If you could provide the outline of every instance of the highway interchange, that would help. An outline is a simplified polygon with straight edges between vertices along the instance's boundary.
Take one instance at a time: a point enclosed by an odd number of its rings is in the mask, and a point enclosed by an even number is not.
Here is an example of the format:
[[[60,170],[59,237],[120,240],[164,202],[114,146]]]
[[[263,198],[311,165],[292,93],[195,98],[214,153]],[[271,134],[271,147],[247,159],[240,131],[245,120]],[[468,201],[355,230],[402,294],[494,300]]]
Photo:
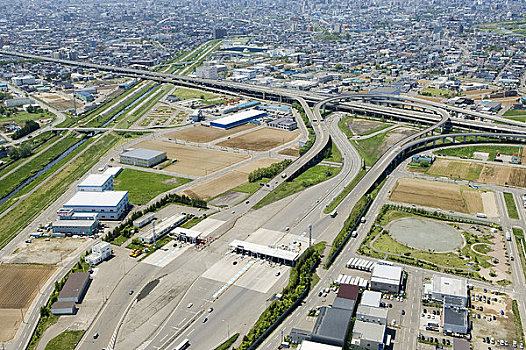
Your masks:
[[[224,223],[213,232],[218,238],[204,250],[198,251],[188,249],[170,264],[162,268],[146,264],[137,264],[120,282],[80,343],[78,349],[123,348],[138,346],[142,349],[160,349],[171,348],[185,337],[191,338],[198,348],[207,349],[216,345],[234,332],[246,333],[264,308],[269,294],[278,293],[286,283],[287,274],[283,273],[266,293],[258,293],[246,288],[231,286],[214,299],[215,285],[200,276],[211,266],[223,259],[236,259],[228,254],[228,243],[237,238],[242,239],[248,226],[253,233],[258,227],[281,232],[286,227],[290,227],[290,233],[300,235],[312,223],[315,241],[325,240],[329,243],[341,228],[347,216],[357,200],[367,193],[382,176],[391,171],[416,144],[431,140],[432,132],[444,126],[449,120],[465,127],[476,127],[471,119],[457,118],[452,115],[461,113],[465,115],[474,113],[413,98],[402,98],[419,108],[425,109],[428,113],[397,109],[385,105],[395,101],[383,99],[384,106],[370,103],[343,103],[342,108],[367,108],[381,114],[395,112],[415,118],[423,117],[421,122],[432,125],[394,145],[375,163],[342,203],[337,208],[339,215],[333,219],[322,213],[327,205],[350,183],[362,166],[361,158],[338,127],[338,117],[333,116],[323,119],[322,110],[326,104],[335,104],[349,96],[340,96],[332,98],[288,90],[236,85],[224,82],[222,89],[234,89],[238,92],[245,92],[251,89],[258,94],[262,93],[268,97],[278,95],[284,100],[297,100],[302,105],[316,133],[316,141],[309,151],[292,164],[286,171],[289,177],[300,170],[320,153],[331,138],[345,158],[340,173],[331,179],[290,198],[283,207],[273,206],[262,214],[265,218],[253,225],[255,217],[251,207],[266,195],[270,189],[263,188],[250,197],[248,201],[212,217]],[[170,301],[169,308],[159,314],[154,322],[142,326],[140,334],[144,337],[127,338],[120,335],[128,313],[137,306],[136,295],[129,296],[128,291],[133,289],[137,291],[154,279],[177,273],[182,274],[184,294]],[[475,123],[495,131],[507,131],[506,137],[522,143],[526,137],[526,130],[515,122],[504,120],[506,124],[496,124],[485,122],[499,118],[485,115],[473,115],[481,120]],[[262,345],[261,349],[275,349],[279,345],[281,330],[294,326],[295,320],[316,304],[317,294],[311,293],[304,304]],[[339,270],[355,252],[368,227],[360,231],[360,237],[350,243],[331,269],[318,272],[321,278],[319,286],[328,285],[335,277],[332,271]],[[412,350],[416,345],[417,313],[406,318],[407,325],[400,340]],[[372,223],[394,178],[389,177],[368,214],[368,226]],[[524,276],[520,271],[517,259],[513,267],[515,291],[524,285]],[[406,266],[411,282],[416,286],[422,278],[424,271]],[[117,69],[123,73],[169,81],[173,76],[151,76],[152,72],[139,71],[129,72]],[[216,89],[218,82],[190,81],[190,84],[209,84],[209,88]],[[523,291],[520,299],[522,320],[526,317],[524,306],[525,296]],[[239,315],[238,304],[254,311],[246,315]],[[286,180],[279,175],[270,182],[275,186]],[[309,98],[318,100],[311,109],[308,102]],[[416,294],[410,298],[418,303],[420,296]],[[95,331],[100,335],[95,341],[91,336]],[[104,66],[96,66],[100,69],[115,70]],[[191,260],[193,268],[188,272],[188,264]],[[516,248],[512,240],[512,248],[517,257]],[[170,82],[181,83],[180,77]],[[246,262],[240,261],[239,270]],[[201,322],[208,313],[207,322]],[[504,222],[505,227],[511,227],[510,223]],[[68,61],[59,63],[76,64]],[[207,311],[212,306],[213,312]],[[354,96],[359,99],[365,96]]]

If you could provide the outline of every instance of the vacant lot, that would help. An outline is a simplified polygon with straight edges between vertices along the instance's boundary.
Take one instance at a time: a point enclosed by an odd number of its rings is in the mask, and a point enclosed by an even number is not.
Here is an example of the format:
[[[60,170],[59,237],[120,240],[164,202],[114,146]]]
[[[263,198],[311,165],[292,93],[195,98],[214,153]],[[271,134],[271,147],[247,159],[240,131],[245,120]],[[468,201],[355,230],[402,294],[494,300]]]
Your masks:
[[[288,148],[282,150],[277,153],[279,154],[289,156],[298,157],[300,156],[299,151],[299,147],[295,146]]]
[[[390,200],[405,203],[456,211],[467,213],[478,213],[483,206],[480,193],[473,191],[461,191],[460,185],[416,179],[400,178],[394,187],[390,196]]]
[[[391,147],[400,141],[415,133],[415,130],[403,127],[401,127],[385,132],[384,132],[368,138],[364,138],[357,141],[357,148],[361,156],[364,158],[366,165],[371,166]]]
[[[74,108],[74,103],[72,99],[67,99],[64,97],[56,93],[40,93],[42,94],[36,96],[54,108],[61,111],[66,110],[70,108]]]
[[[371,120],[356,118],[349,118],[346,122],[346,126],[350,129],[357,135],[368,135],[375,132],[382,130],[392,125],[392,124],[380,122],[380,121]]]
[[[52,265],[60,263],[62,259],[78,249],[81,249],[88,239],[60,238],[53,238],[48,241],[44,239],[33,239],[32,243],[28,244],[24,242],[19,243],[13,254],[7,255],[2,259],[2,263],[15,264],[50,264]]]
[[[144,141],[134,146],[167,152],[168,158],[177,160],[175,163],[165,168],[164,170],[191,176],[204,176],[249,158],[249,156],[240,154],[189,146],[185,146],[162,141]]]
[[[158,195],[186,183],[191,181],[191,179],[175,177],[167,175],[144,171],[142,171],[126,168],[122,172],[115,180],[115,190],[129,192],[129,199],[132,204],[136,204],[138,205],[145,204]]]
[[[233,128],[227,130],[199,125],[195,125],[194,127],[185,128],[171,133],[165,134],[166,137],[173,139],[179,139],[191,142],[202,143],[206,143],[244,131],[255,127],[255,125],[250,123]]]
[[[231,189],[248,182],[248,174],[258,168],[267,167],[272,164],[281,161],[278,159],[264,158],[242,166],[235,170],[228,172],[228,173],[184,191],[185,194],[190,195],[196,195],[201,198],[207,200],[215,197]]]
[[[457,161],[445,159],[437,159],[427,172],[431,175],[443,176],[451,178],[490,183],[500,185],[508,185],[522,187],[526,187],[526,169],[502,165],[477,163],[475,162]]]
[[[242,149],[257,151],[266,151],[270,150],[294,140],[299,136],[299,133],[295,131],[288,131],[270,128],[263,128],[219,143],[217,144],[221,146]]]

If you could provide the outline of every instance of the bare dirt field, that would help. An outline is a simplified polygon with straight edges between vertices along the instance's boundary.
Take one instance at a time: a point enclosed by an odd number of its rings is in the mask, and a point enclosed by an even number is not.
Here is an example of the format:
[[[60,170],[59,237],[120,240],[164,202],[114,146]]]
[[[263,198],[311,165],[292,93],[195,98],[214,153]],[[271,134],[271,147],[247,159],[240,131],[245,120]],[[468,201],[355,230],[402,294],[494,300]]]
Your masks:
[[[26,312],[29,306],[41,287],[51,275],[55,271],[55,267],[48,265],[28,265],[0,264],[0,342],[8,341],[13,338],[22,320],[22,313]]]
[[[219,146],[258,151],[267,151],[292,141],[300,135],[297,131],[288,131],[270,128],[262,128],[237,137],[234,137],[228,140],[218,143]]]
[[[166,137],[173,139],[179,139],[191,142],[202,143],[206,143],[241,132],[255,127],[254,124],[250,123],[226,130],[221,129],[212,127],[208,127],[201,125],[196,125],[193,127],[185,128],[180,130],[165,134]]]
[[[39,288],[49,277],[55,270],[55,266],[45,265],[0,264],[0,276],[3,276],[0,280],[0,308],[24,308],[28,307],[35,294],[37,293]]]
[[[77,249],[81,248],[86,241],[85,239],[61,238],[52,238],[48,241],[41,239],[33,239],[31,245],[23,242],[17,246],[17,248],[14,253],[5,257],[2,262],[4,263],[19,264],[56,264],[60,262],[62,258],[67,256]]]
[[[177,160],[176,162],[164,169],[164,170],[192,176],[205,176],[246,159],[251,158],[247,155],[242,154],[196,147],[180,145],[168,142],[152,140],[142,142],[134,146],[167,152],[168,158]]]
[[[451,178],[456,178],[495,184],[500,185],[508,185],[520,187],[526,187],[526,168],[492,164],[487,164],[472,162],[460,161],[445,159],[437,159],[428,171],[430,175],[445,176]]]
[[[248,174],[258,168],[267,167],[272,164],[280,161],[279,159],[265,158],[252,162],[211,180],[193,187],[183,192],[188,195],[196,195],[201,198],[207,200],[217,196],[231,189],[248,182]]]
[[[289,156],[298,157],[300,156],[299,151],[299,147],[295,146],[293,147],[287,148],[282,150],[278,152],[278,154],[283,155]]]
[[[70,108],[74,108],[74,104],[73,100],[64,98],[64,97],[56,93],[39,93],[41,94],[36,96],[54,108],[61,111],[66,110]]]
[[[390,196],[390,200],[405,203],[456,211],[467,213],[477,213],[477,211],[471,211],[482,208],[482,200],[479,192],[471,191],[461,191],[460,185],[417,179],[402,178],[397,181]],[[464,197],[463,192],[473,192],[468,195],[470,200],[473,204],[466,204],[467,198]]]
[[[381,127],[389,124],[378,121],[356,118],[349,118],[346,122],[348,128],[358,135],[363,135],[380,128]]]

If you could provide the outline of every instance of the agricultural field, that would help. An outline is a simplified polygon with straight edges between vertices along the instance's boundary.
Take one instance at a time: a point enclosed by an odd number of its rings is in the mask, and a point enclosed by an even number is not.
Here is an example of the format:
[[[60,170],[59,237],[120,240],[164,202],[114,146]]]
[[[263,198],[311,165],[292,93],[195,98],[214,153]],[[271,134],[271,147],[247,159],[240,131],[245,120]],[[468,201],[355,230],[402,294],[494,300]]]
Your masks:
[[[501,185],[507,185],[521,187],[526,187],[526,168],[513,167],[502,165],[477,163],[444,159],[437,159],[432,166],[428,169],[427,174],[437,176],[443,176],[457,179],[461,179]]]
[[[0,280],[0,342],[4,342],[13,338],[22,320],[22,310],[27,309],[42,286],[55,270],[55,267],[48,265],[24,265],[0,264],[0,276],[3,276]]]
[[[208,200],[224,193],[238,186],[248,183],[248,174],[256,169],[270,166],[271,164],[281,161],[278,159],[268,158],[264,158],[249,163],[229,172],[228,173],[184,191],[184,193],[190,196],[195,195],[203,199]]]
[[[459,185],[418,179],[401,178],[396,183],[389,197],[391,201],[417,205],[422,206],[475,214],[479,212],[485,213],[491,217],[496,217],[499,215],[494,194],[491,192],[481,193],[467,187],[463,187]]]
[[[205,176],[229,166],[250,158],[248,155],[242,154],[196,147],[181,145],[163,141],[149,140],[140,143],[134,146],[167,152],[168,159],[174,159],[177,161],[162,170],[190,176]]]
[[[219,146],[258,151],[267,151],[288,143],[296,139],[300,134],[296,131],[288,131],[270,128],[262,128],[218,143]]]
[[[243,125],[226,130],[211,127],[207,127],[202,125],[195,125],[192,127],[185,128],[169,133],[165,134],[166,137],[173,139],[179,139],[191,142],[200,143],[207,143],[215,140],[233,135],[240,132],[248,130],[255,127],[255,124],[248,123]]]
[[[135,169],[125,168],[118,176],[115,180],[115,190],[120,191],[128,191],[130,203],[137,205],[142,205],[147,203],[158,195],[191,181],[191,179],[175,177],[168,175],[160,174],[152,172],[136,170]]]
[[[163,104],[159,104],[145,116],[139,121],[139,126],[144,127],[172,126],[176,125],[180,125],[184,124],[188,115],[187,113]]]
[[[475,146],[452,147],[442,149],[432,152],[437,155],[456,157],[477,158],[477,152],[482,153],[487,153],[488,155],[487,159],[491,160],[495,159],[497,152],[504,155],[513,155],[517,153],[522,154],[524,148],[520,146],[494,145],[473,145]]]

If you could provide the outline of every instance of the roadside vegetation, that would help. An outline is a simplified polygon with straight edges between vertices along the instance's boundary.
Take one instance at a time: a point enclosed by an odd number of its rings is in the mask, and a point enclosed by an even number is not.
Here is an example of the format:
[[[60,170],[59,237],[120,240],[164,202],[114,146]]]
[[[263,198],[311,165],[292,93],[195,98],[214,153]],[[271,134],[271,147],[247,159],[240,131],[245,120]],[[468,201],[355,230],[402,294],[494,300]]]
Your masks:
[[[331,213],[347,196],[352,190],[356,185],[363,177],[366,173],[366,170],[362,169],[361,169],[349,185],[347,185],[343,191],[338,194],[335,198],[324,211],[325,214]]]
[[[289,283],[281,292],[282,296],[280,300],[274,300],[262,314],[247,335],[244,336],[241,344],[236,350],[248,350],[254,343],[258,344],[264,340],[262,336],[270,329],[274,329],[283,320],[282,315],[287,315],[291,312],[298,306],[300,301],[306,296],[313,286],[312,282],[314,272],[321,260],[321,256],[325,248],[325,241],[310,247],[302,254],[290,272]]]
[[[504,117],[513,116],[526,116],[526,109],[521,109],[517,110],[509,109],[503,115]]]
[[[235,334],[223,343],[214,349],[215,350],[227,350],[231,349],[233,345],[240,335],[241,334],[237,333]]]
[[[49,341],[44,350],[73,350],[84,334],[86,332],[82,330],[76,330],[74,331],[65,331],[58,335],[54,338]]]
[[[311,148],[315,141],[315,133],[310,121],[303,108],[299,103],[296,102],[292,104],[292,108],[296,109],[300,115],[307,129],[308,133],[308,141],[300,148],[299,152],[300,156],[304,154]]]
[[[504,195],[505,203],[507,208],[508,216],[512,219],[519,219],[519,215],[515,203],[514,199],[513,194],[508,192],[504,192],[503,195]]]
[[[489,153],[488,159],[491,160],[495,159],[497,152],[504,155],[512,155],[516,153],[522,154],[523,146],[493,145],[476,145],[478,146],[473,146],[451,147],[438,150],[432,152],[436,155],[456,157],[474,158],[474,153],[477,152]]]
[[[355,141],[354,143],[360,155],[364,160],[366,165],[370,166],[374,165],[379,158],[382,151],[382,147],[389,132],[385,132],[371,137],[363,140]]]
[[[248,176],[248,181],[251,183],[256,182],[264,178],[273,178],[286,169],[293,161],[289,159],[286,159],[280,162],[272,164],[270,166],[263,168],[259,168],[251,172]]]

